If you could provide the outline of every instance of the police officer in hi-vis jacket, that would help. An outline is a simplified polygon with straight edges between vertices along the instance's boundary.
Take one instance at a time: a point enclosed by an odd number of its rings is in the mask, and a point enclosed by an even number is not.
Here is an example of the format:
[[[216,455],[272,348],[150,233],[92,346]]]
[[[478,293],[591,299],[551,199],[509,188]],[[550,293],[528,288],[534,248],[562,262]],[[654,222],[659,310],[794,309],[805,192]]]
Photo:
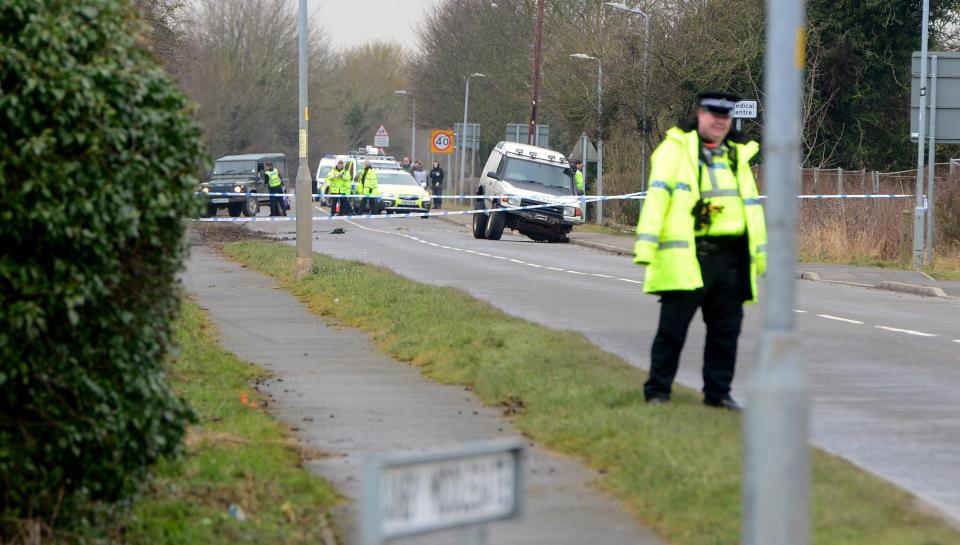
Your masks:
[[[697,117],[670,129],[652,155],[649,189],[638,221],[634,263],[646,265],[644,292],[660,295],[661,308],[658,327],[651,351],[651,370],[644,387],[645,400],[652,405],[670,401],[671,389],[690,322],[699,307],[707,328],[703,368],[703,403],[710,406],[734,410],[741,409],[730,394],[743,315],[743,304],[757,302],[756,276],[766,273],[766,232],[763,209],[749,163],[759,150],[759,145],[731,128],[730,113],[739,98],[731,93],[710,92],[697,95]]]

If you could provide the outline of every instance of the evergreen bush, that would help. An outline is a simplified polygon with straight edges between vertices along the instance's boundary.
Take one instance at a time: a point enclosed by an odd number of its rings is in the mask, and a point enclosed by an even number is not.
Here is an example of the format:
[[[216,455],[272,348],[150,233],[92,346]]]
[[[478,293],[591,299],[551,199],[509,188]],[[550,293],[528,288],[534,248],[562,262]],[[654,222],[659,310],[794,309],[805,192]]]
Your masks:
[[[184,258],[184,218],[194,213],[195,174],[204,159],[200,135],[183,94],[144,49],[143,30],[135,9],[125,0],[3,0],[0,4],[0,517],[0,542],[12,532],[12,520],[27,518],[65,525],[92,511],[86,509],[129,499],[147,477],[151,464],[178,452],[191,411],[168,387],[164,363],[171,350],[171,325],[180,299],[176,279]]]

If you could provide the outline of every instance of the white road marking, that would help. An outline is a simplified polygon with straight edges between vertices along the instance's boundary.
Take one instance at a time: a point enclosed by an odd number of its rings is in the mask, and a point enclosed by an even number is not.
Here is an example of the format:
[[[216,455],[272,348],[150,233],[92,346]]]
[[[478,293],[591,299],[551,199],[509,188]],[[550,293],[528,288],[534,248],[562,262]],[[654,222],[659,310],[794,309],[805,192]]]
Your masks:
[[[636,284],[643,284],[643,282],[625,278],[620,278],[598,273],[590,273],[548,266],[540,265],[508,257],[489,254],[482,252],[433,243],[414,236],[402,233],[387,231],[364,226],[348,220],[347,223],[365,230],[390,235],[396,235],[431,246],[461,252],[502,260],[508,260],[515,263],[537,268],[542,268],[559,272],[565,272],[577,275],[588,275],[602,278],[613,279]]]
[[[797,313],[805,313],[808,312],[804,310],[794,309],[794,312]]]
[[[864,325],[864,322],[850,319],[843,318],[825,314],[818,314],[817,316],[828,319],[833,320],[849,323],[860,325]]]
[[[935,337],[938,335],[934,334],[928,333],[912,330],[903,329],[884,326],[875,326],[876,328],[888,331],[908,334],[917,336],[926,337]]]
[[[960,343],[960,339],[954,339],[953,342],[958,343]]]

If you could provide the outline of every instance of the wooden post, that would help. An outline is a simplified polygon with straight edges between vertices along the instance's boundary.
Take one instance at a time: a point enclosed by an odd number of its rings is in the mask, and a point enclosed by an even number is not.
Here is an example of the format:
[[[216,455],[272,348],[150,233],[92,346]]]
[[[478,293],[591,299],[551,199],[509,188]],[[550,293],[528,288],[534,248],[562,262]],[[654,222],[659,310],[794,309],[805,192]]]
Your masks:
[[[843,177],[843,170],[840,166],[837,169],[837,195],[841,195],[845,194],[844,190]]]

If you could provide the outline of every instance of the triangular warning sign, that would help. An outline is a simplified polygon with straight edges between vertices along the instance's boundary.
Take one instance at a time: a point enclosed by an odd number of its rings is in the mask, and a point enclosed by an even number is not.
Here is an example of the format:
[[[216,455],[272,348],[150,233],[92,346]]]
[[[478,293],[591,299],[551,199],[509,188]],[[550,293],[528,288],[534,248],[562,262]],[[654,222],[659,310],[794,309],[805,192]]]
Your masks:
[[[380,124],[375,134],[375,136],[389,136],[387,131],[384,125]]]

